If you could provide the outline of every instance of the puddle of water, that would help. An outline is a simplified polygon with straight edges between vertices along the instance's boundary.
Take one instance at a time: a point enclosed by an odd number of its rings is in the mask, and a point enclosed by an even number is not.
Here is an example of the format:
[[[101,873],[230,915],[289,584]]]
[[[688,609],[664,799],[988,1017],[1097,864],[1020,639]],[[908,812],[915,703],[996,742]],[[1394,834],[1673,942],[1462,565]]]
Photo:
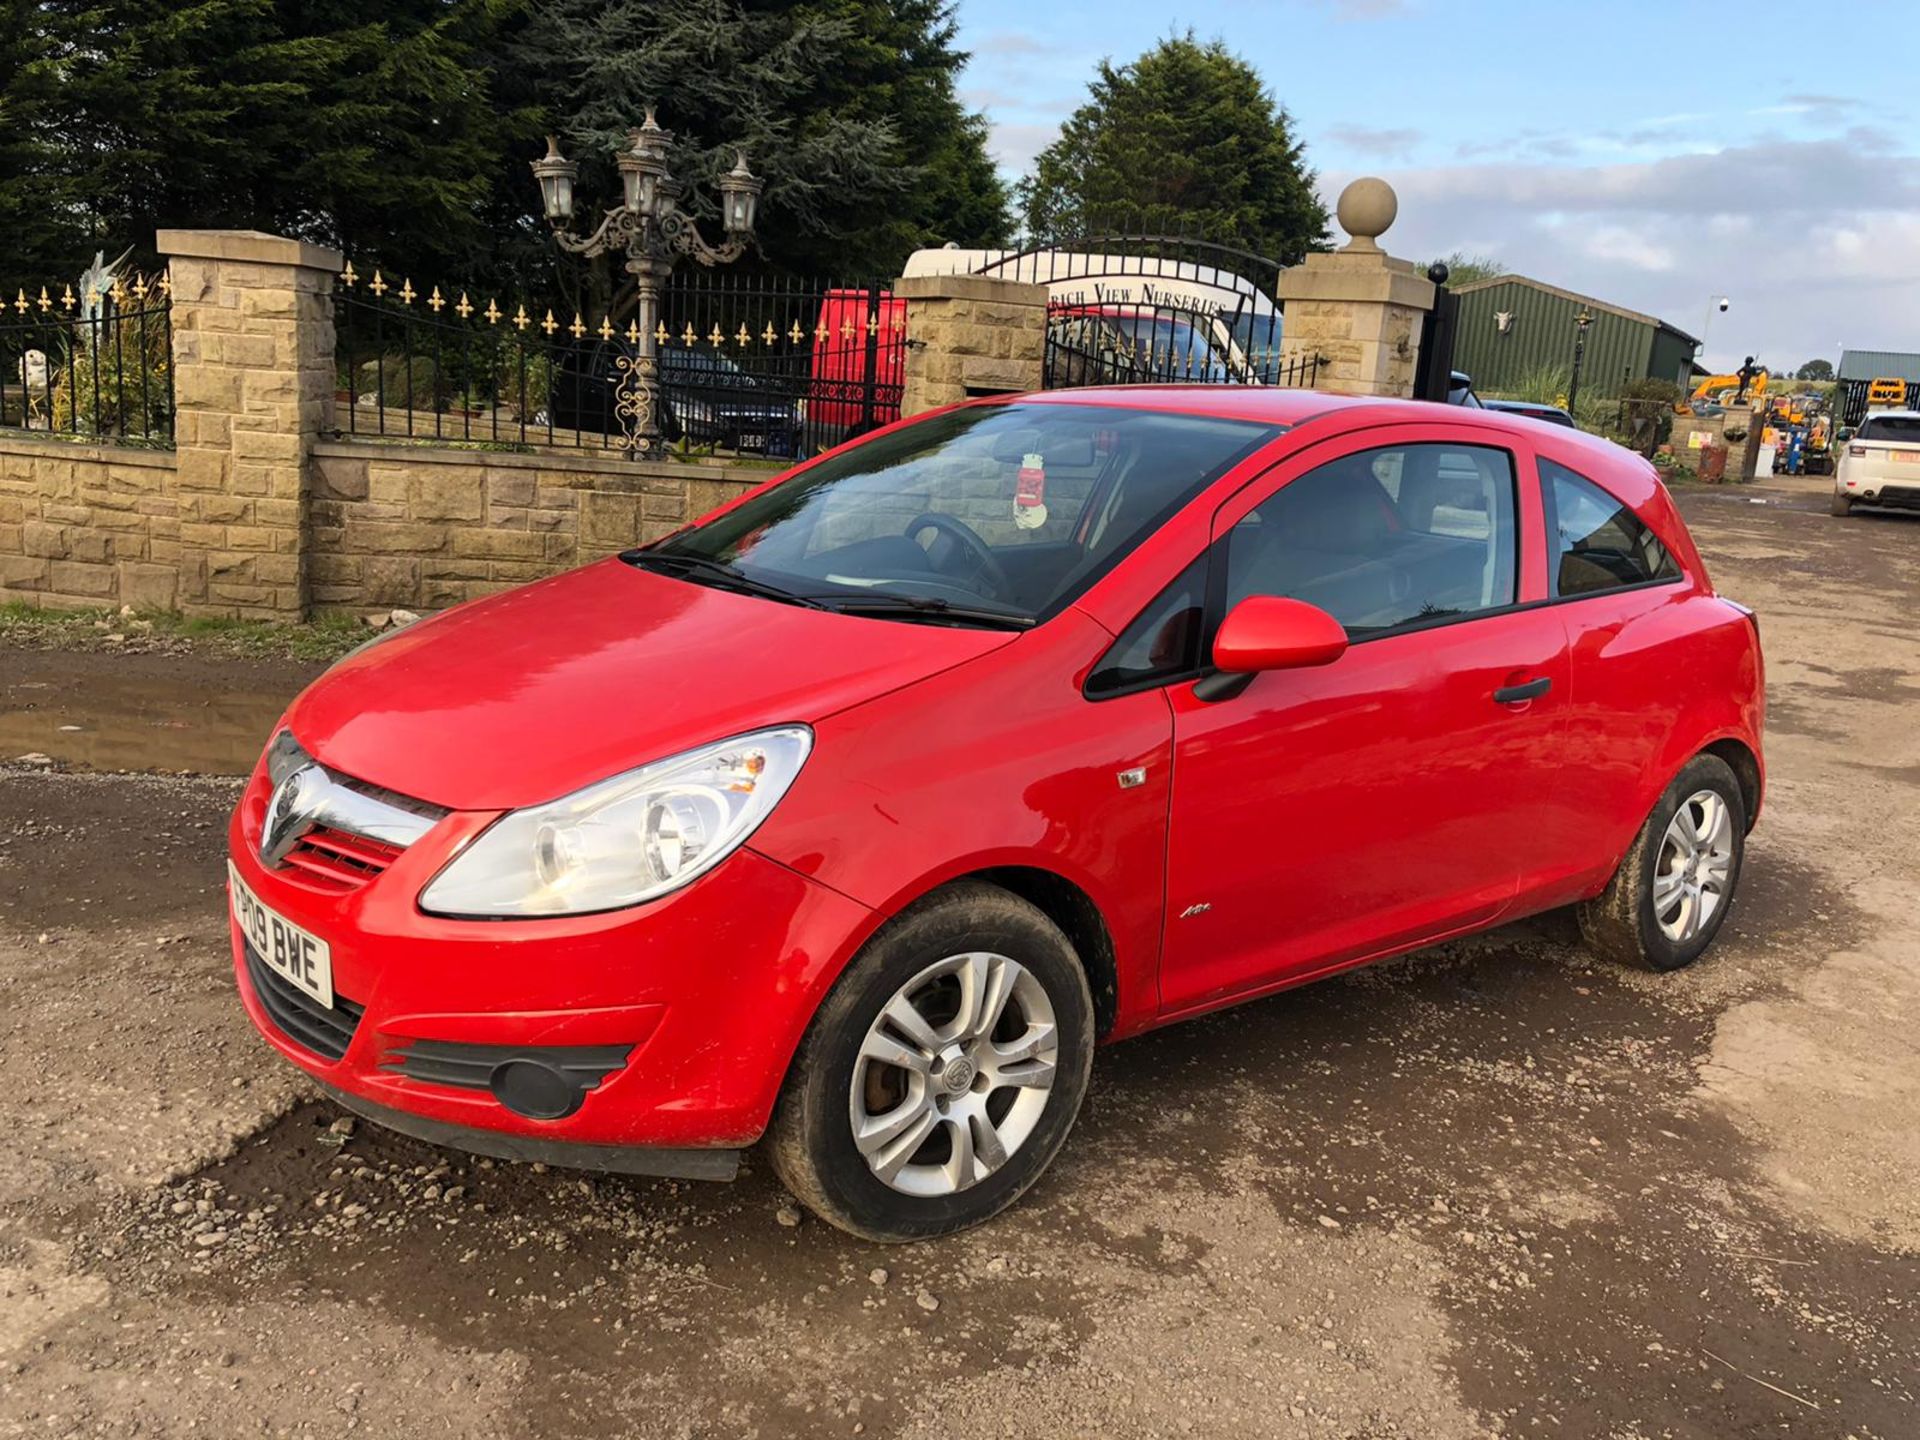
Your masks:
[[[234,675],[237,684],[210,673],[156,674],[147,669],[104,671],[89,667],[79,674],[61,674],[60,655],[26,657],[16,654],[6,656],[5,675],[0,675],[0,760],[37,752],[77,768],[120,771],[166,770],[211,774],[249,773],[275,723],[306,677],[247,673]]]

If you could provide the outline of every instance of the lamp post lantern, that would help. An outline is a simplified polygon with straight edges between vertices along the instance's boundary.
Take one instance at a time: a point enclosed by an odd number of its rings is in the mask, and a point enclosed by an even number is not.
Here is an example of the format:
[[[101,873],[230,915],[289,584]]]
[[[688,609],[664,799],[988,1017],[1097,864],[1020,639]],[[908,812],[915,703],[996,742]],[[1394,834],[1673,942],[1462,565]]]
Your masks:
[[[707,267],[739,260],[753,239],[758,199],[765,182],[748,170],[744,152],[738,152],[734,168],[720,179],[722,220],[727,239],[717,246],[702,238],[692,217],[678,207],[684,188],[669,170],[667,158],[672,136],[648,109],[643,124],[630,131],[625,147],[614,152],[621,183],[621,203],[605,212],[598,226],[584,237],[571,230],[578,165],[561,154],[556,138],[548,137],[548,154],[530,165],[541,191],[543,211],[562,251],[590,259],[609,253],[623,254],[625,271],[634,277],[637,294],[635,318],[627,333],[636,353],[616,359],[620,376],[615,388],[615,412],[622,424],[630,457],[655,451],[662,440],[658,423],[658,352],[659,306],[662,287],[680,256],[690,256]]]
[[[1593,316],[1583,307],[1575,318],[1577,333],[1566,408],[1570,414],[1574,413],[1578,392],[1587,334],[1594,320]]]

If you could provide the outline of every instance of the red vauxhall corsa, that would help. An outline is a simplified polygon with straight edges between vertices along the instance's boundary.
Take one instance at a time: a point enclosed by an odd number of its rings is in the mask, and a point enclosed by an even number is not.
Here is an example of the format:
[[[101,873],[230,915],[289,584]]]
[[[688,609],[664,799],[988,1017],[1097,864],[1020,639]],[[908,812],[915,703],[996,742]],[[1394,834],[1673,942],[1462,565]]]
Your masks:
[[[1752,614],[1715,594],[1685,527],[1649,465],[1606,442],[1490,413],[1259,388],[1092,389],[961,407],[893,426],[805,465],[662,542],[424,620],[341,662],[296,700],[249,782],[230,829],[234,956],[243,1002],[268,1041],[353,1109],[404,1132],[479,1152],[613,1170],[725,1178],[758,1140],[793,1194],[838,1226],[883,1241],[936,1235],[991,1217],[1030,1186],[1061,1147],[1086,1091],[1093,1046],[1466,932],[1572,904],[1596,949],[1666,971],[1695,960],[1726,920],[1761,795],[1762,660]]]

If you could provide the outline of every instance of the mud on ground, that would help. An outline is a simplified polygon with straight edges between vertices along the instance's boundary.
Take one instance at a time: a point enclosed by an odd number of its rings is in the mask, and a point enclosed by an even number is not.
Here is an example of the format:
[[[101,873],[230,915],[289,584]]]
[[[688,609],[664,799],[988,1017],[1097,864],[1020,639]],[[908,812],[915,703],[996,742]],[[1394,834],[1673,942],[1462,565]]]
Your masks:
[[[232,994],[222,923],[222,825],[233,780],[0,768],[0,1361],[0,1434],[646,1436],[1256,1435],[1293,1437],[1913,1437],[1920,1427],[1920,756],[1919,519],[1829,516],[1811,489],[1689,491],[1683,501],[1720,586],[1760,611],[1772,682],[1771,791],[1738,906],[1710,957],[1676,977],[1629,975],[1586,958],[1564,917],[1547,917],[1106,1050],[1082,1121],[1060,1162],[1023,1205],[990,1227],[940,1243],[883,1250],[794,1215],[761,1165],[730,1188],[599,1177],[472,1160],[344,1121],[253,1036]],[[66,764],[134,770],[239,769],[308,667],[260,662],[178,674],[179,658],[0,654],[0,757],[32,748]]]

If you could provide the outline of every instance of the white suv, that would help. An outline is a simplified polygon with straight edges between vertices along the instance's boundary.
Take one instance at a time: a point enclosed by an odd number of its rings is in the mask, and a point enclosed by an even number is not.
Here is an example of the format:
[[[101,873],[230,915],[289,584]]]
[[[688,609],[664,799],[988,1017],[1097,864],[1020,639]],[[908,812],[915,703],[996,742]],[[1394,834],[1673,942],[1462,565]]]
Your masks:
[[[1832,514],[1845,516],[1855,502],[1920,509],[1920,411],[1903,410],[1870,412],[1847,445],[1836,472]]]

